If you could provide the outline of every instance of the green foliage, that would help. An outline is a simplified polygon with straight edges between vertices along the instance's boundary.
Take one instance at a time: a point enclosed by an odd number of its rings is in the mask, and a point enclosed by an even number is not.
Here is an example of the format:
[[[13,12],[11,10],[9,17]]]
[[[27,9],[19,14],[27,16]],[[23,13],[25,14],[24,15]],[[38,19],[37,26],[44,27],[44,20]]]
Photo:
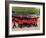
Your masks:
[[[13,9],[11,9],[17,13],[15,14],[36,14],[40,12],[40,9],[38,9],[31,7],[13,7]]]

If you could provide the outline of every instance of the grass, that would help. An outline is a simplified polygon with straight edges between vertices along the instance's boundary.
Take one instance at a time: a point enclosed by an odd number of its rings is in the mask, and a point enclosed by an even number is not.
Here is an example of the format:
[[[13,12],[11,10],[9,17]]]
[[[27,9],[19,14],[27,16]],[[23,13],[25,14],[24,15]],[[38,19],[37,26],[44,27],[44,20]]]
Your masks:
[[[17,14],[36,14],[40,13],[40,9],[38,9],[31,7],[13,7],[12,10],[13,11]]]

